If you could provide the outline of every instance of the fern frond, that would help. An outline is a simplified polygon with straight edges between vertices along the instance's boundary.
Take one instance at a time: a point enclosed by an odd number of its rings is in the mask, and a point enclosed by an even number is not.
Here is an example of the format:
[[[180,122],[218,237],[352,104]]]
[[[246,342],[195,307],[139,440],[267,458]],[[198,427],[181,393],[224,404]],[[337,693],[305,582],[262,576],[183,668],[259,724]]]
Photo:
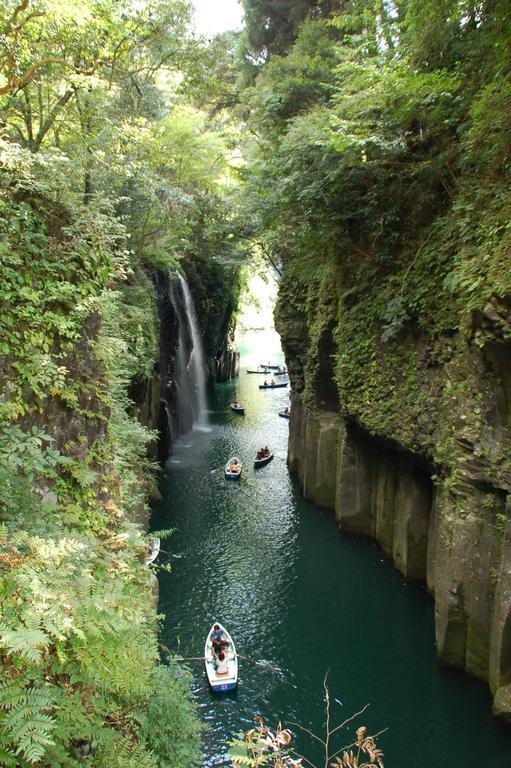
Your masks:
[[[4,625],[0,625],[0,644],[5,648],[8,653],[19,656],[35,664],[40,663],[43,653],[49,646],[49,639],[48,635],[39,629],[33,628],[28,628],[21,626],[16,629],[12,629]]]
[[[127,737],[122,737],[116,741],[103,757],[101,765],[110,768],[159,768],[156,756],[141,743],[134,745],[131,739]]]
[[[15,752],[10,750],[2,745],[0,745],[0,766],[3,766],[5,768],[17,768],[18,764],[18,759],[16,756]]]
[[[8,681],[4,683],[0,683],[0,709],[8,711],[18,706],[26,703],[27,696],[25,687],[20,685],[18,678],[17,680]]]
[[[3,685],[0,691],[0,707],[5,713],[2,720],[2,729],[3,743],[7,746],[6,755],[10,755],[9,749],[15,749],[15,754],[22,756],[25,761],[35,762],[44,756],[47,746],[54,744],[52,733],[55,728],[56,723],[49,711],[53,706],[53,701],[49,689],[35,685],[29,688],[21,685],[19,681],[12,681]]]

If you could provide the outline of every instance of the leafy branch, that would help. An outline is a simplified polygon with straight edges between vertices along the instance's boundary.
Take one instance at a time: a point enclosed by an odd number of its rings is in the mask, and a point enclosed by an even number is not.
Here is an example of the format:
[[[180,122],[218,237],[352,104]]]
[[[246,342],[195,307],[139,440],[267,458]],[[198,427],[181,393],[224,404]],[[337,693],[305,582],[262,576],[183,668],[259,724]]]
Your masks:
[[[261,718],[257,717],[258,726],[241,734],[235,739],[231,741],[229,753],[232,761],[233,768],[244,766],[255,768],[262,765],[268,765],[274,768],[303,768],[304,763],[312,768],[320,768],[312,760],[300,753],[291,746],[292,732],[279,723],[275,731],[270,730]],[[366,711],[369,704],[334,727],[331,727],[330,694],[327,683],[327,672],[323,682],[325,694],[325,734],[320,736],[299,723],[287,722],[288,725],[297,727],[322,746],[324,754],[323,768],[369,768],[376,765],[380,768],[384,768],[383,751],[376,745],[376,740],[386,729],[372,736],[367,734],[367,729],[364,725],[357,729],[355,740],[333,751],[331,745],[333,736]]]

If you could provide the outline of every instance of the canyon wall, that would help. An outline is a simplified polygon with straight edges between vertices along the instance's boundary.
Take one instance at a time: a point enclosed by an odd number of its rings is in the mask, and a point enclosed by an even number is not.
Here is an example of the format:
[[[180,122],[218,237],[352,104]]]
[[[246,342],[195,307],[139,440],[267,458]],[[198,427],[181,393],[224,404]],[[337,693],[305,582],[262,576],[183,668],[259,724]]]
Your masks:
[[[393,338],[382,341],[381,325],[367,324],[368,296],[356,303],[342,297],[347,291],[338,272],[334,268],[319,279],[300,283],[284,273],[276,315],[276,326],[281,335],[292,385],[292,397],[288,461],[291,471],[299,478],[305,497],[319,505],[334,510],[339,530],[375,538],[405,577],[425,581],[434,597],[438,656],[441,663],[462,668],[488,682],[494,697],[494,713],[511,721],[511,528],[509,494],[511,487],[510,456],[511,357],[509,304],[494,296],[481,313],[472,313],[464,332],[421,333],[412,322],[406,323]]]

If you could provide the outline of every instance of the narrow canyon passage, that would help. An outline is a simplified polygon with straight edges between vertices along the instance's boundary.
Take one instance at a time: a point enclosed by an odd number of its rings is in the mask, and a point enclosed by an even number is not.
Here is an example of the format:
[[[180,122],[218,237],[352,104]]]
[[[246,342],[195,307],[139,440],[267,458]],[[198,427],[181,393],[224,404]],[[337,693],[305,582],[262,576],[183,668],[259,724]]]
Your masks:
[[[161,635],[162,644],[186,657],[201,655],[207,630],[216,618],[232,631],[239,653],[264,663],[262,667],[242,660],[239,689],[234,693],[215,697],[209,692],[201,662],[192,663],[195,678],[194,693],[203,722],[209,727],[204,734],[204,765],[227,765],[226,741],[238,731],[252,727],[254,715],[261,714],[269,724],[297,722],[320,735],[324,719],[323,680],[327,670],[334,725],[370,703],[369,709],[339,738],[338,747],[351,742],[355,728],[365,723],[372,733],[388,728],[380,743],[385,753],[385,763],[395,768],[426,765],[443,768],[454,765],[502,768],[511,761],[511,733],[491,717],[491,699],[486,687],[463,673],[438,667],[435,653],[433,603],[424,588],[406,582],[373,541],[338,535],[332,515],[304,502],[286,467],[288,422],[277,415],[289,402],[288,389],[259,392],[260,377],[246,374],[248,363],[244,358],[239,381],[218,385],[210,403],[210,431],[196,430],[180,440],[167,463],[161,487],[163,498],[154,511],[153,528],[174,527],[175,533],[164,545],[173,574],[160,574],[160,611],[166,616]],[[244,461],[243,479],[237,484],[226,483],[222,470],[225,460],[235,453]],[[322,759],[316,745],[294,725],[297,749],[315,761]],[[256,450],[267,443],[277,452],[272,464],[255,472],[252,465]],[[248,409],[245,418],[230,412],[229,404],[238,396]]]

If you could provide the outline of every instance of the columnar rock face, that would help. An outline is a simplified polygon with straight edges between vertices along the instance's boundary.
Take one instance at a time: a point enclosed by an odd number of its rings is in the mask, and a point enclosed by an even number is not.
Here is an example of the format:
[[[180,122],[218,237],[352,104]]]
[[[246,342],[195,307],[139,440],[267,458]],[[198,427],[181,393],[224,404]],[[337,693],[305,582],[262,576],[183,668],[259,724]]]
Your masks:
[[[511,721],[511,528],[510,509],[511,346],[498,332],[504,321],[500,305],[496,317],[474,318],[477,332],[470,338],[452,334],[433,341],[411,335],[401,337],[392,349],[396,359],[402,356],[402,368],[386,369],[385,347],[372,354],[372,365],[356,383],[350,400],[350,382],[337,363],[348,355],[331,318],[342,324],[344,307],[335,298],[335,291],[320,292],[315,315],[305,309],[304,300],[293,302],[284,279],[275,322],[281,335],[292,385],[292,396],[288,464],[301,483],[305,497],[317,504],[334,510],[339,530],[375,538],[405,577],[425,581],[435,600],[436,636],[439,660],[487,681],[494,696],[494,713]],[[360,388],[367,386],[367,404],[360,395]],[[336,403],[332,388],[340,395]],[[366,384],[374,370],[373,383]],[[478,333],[485,332],[484,344]]]
[[[229,347],[226,343],[222,349],[220,354],[215,360],[215,380],[218,382],[226,381],[235,378],[239,375],[240,363],[240,354],[235,348]]]

